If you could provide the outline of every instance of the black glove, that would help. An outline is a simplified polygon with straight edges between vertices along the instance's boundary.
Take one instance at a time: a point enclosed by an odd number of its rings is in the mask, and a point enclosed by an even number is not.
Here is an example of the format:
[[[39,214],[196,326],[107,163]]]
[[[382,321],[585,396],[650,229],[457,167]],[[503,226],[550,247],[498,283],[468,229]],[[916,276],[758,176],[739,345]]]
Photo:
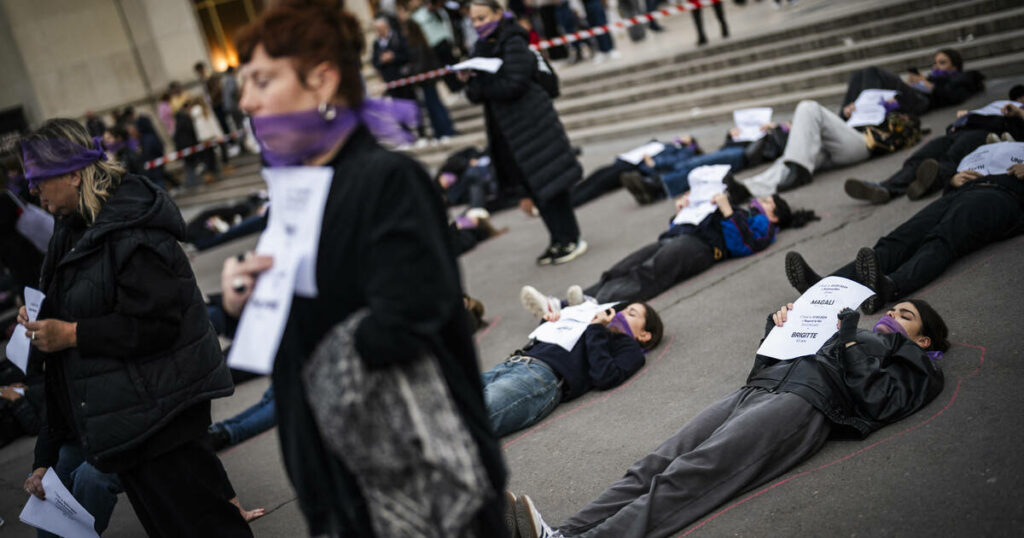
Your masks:
[[[844,344],[855,341],[859,318],[859,313],[849,308],[845,308],[838,313],[839,325],[839,342]]]

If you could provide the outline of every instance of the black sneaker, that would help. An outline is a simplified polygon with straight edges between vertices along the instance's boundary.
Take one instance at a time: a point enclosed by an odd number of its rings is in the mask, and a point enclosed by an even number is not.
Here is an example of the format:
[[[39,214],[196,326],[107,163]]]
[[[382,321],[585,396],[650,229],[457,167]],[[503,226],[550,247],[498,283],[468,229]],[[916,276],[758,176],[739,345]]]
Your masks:
[[[879,184],[851,178],[846,181],[844,185],[845,192],[851,197],[855,199],[868,201],[874,204],[883,204],[888,202],[891,198],[889,191]]]
[[[871,248],[865,247],[858,251],[855,262],[855,270],[858,280],[876,293],[864,301],[861,306],[863,312],[869,314],[875,313],[891,299],[892,290],[891,280],[882,274],[875,252]]]
[[[799,292],[803,293],[810,287],[819,281],[821,277],[813,271],[800,254],[794,251],[791,251],[786,254],[785,261],[785,269],[787,278],[792,286]]]
[[[643,181],[640,173],[632,171],[625,172],[620,175],[620,182],[630,193],[634,197],[638,204],[644,205],[652,203],[654,200]]]
[[[554,253],[556,246],[555,244],[551,244],[537,257],[536,262],[539,265],[551,265],[553,261],[554,257]]]
[[[231,443],[229,432],[222,426],[218,424],[212,424],[208,429],[205,441],[206,443],[213,452],[218,452],[223,449],[228,447]]]
[[[812,175],[807,169],[800,165],[792,162],[786,162],[783,176],[777,187],[777,192],[784,192],[789,191],[812,182]]]
[[[556,265],[569,262],[584,254],[587,250],[588,246],[586,242],[581,239],[577,241],[563,244],[557,244],[553,247],[552,254],[552,259],[551,263]]]
[[[931,191],[938,177],[939,165],[935,159],[924,159],[918,166],[915,173],[915,179],[908,187],[906,192],[908,199],[913,200],[921,199]]]

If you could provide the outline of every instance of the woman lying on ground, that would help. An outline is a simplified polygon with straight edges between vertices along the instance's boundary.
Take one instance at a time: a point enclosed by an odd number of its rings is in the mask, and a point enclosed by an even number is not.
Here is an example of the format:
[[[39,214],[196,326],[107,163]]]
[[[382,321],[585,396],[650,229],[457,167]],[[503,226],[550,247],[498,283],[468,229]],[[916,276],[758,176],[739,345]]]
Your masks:
[[[863,304],[864,312],[877,312],[883,305],[917,291],[941,275],[954,261],[984,246],[1016,235],[1024,229],[1024,164],[1014,164],[1006,174],[982,175],[973,171],[960,172],[954,176],[945,195],[931,203],[877,242],[873,248],[861,248],[853,261],[836,270],[833,275],[853,279],[869,287],[878,293]],[[788,252],[785,260],[786,274],[791,284],[801,293],[820,279],[798,252]],[[1024,158],[1024,143],[1017,143],[1021,147]]]
[[[902,420],[924,407],[942,391],[944,378],[938,361],[949,346],[945,322],[928,303],[918,299],[899,303],[868,330],[858,328],[859,315],[848,308],[839,313],[839,330],[816,354],[783,361],[757,355],[745,386],[704,410],[651,453],[634,463],[626,474],[556,529],[547,526],[529,497],[506,494],[513,509],[505,519],[516,522],[519,537],[656,538],[671,536],[739,493],[772,480],[818,452],[831,435],[865,437],[883,426]],[[791,303],[769,317],[765,333],[785,323]]]
[[[882,204],[905,193],[910,200],[918,200],[948,184],[955,173],[960,160],[988,141],[992,141],[994,136],[1003,141],[1024,140],[1024,85],[1016,85],[1009,92],[1009,102],[995,102],[977,111],[958,110],[956,121],[947,128],[946,135],[931,139],[908,158],[901,169],[880,184],[857,179],[848,179],[844,186],[846,193],[856,199],[866,200],[876,204]],[[998,115],[980,113],[999,103]],[[990,110],[995,113],[996,106]]]
[[[765,249],[774,241],[778,229],[801,227],[818,218],[813,211],[791,210],[787,202],[778,195],[750,200],[749,209],[732,206],[750,199],[749,193],[741,186],[727,179],[734,194],[719,194],[713,200],[718,206],[715,212],[702,220],[698,225],[686,224],[673,224],[653,242],[628,255],[602,274],[599,281],[585,289],[585,293],[600,302],[645,301],[653,298],[674,285],[707,269],[715,262],[731,257],[743,257]],[[689,204],[688,192],[675,201],[677,212]]]

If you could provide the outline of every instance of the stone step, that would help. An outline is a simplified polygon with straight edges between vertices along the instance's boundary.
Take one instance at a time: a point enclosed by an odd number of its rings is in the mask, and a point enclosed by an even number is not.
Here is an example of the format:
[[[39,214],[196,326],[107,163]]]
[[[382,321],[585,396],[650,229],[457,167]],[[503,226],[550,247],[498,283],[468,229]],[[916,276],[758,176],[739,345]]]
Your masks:
[[[896,4],[874,5],[870,2],[857,2],[867,7],[862,11],[849,14],[840,19],[845,23],[837,26],[834,20],[819,21],[813,24],[793,27],[721,43],[697,50],[692,50],[652,60],[619,65],[600,70],[590,70],[585,74],[562,76],[562,98],[603,91],[606,83],[612,85],[635,84],[640,80],[658,80],[666,75],[660,72],[687,71],[692,67],[698,70],[710,70],[773,58],[821,46],[819,38],[824,39],[826,46],[842,43],[845,36],[856,40],[890,35],[908,28],[919,28],[1019,6],[1019,0],[974,0],[967,2],[954,2],[927,0],[914,0]],[[456,120],[481,113],[478,106],[463,102],[451,107],[450,111]]]
[[[563,124],[570,133],[570,139],[575,130],[599,124],[613,125],[617,122],[650,115],[655,116],[669,112],[699,108],[755,98],[763,98],[778,94],[836,84],[845,84],[851,72],[873,65],[894,71],[900,71],[910,65],[918,65],[929,60],[935,49],[945,45],[958,45],[970,67],[985,72],[983,65],[1000,65],[999,58],[1024,50],[1024,29],[989,36],[962,43],[929,44],[922,48],[885,56],[868,58],[795,73],[736,82],[726,87],[719,86],[689,91],[687,83],[675,85],[671,91],[666,90],[659,97],[571,114],[561,114]],[[478,144],[484,137],[482,121],[475,130],[466,130],[452,140],[452,145]],[[419,157],[445,150],[436,148],[422,148],[411,151]]]
[[[735,85],[744,81],[761,80],[796,75],[823,65],[844,65],[866,58],[889,56],[912,49],[922,53],[917,57],[900,57],[908,63],[889,67],[899,72],[910,65],[928,65],[935,48],[952,44],[961,51],[968,66],[972,60],[991,55],[992,50],[986,45],[993,41],[1005,47],[995,53],[1012,52],[1015,47],[1024,46],[1003,36],[1024,26],[1024,7],[956,23],[949,23],[899,36],[875,40],[851,46],[840,45],[818,50],[789,55],[773,62],[761,62],[720,69],[689,76],[682,76],[610,90],[597,94],[558,101],[555,106],[564,122],[570,124],[574,115],[598,109],[608,109],[630,104],[659,99],[667,93],[680,94]],[[459,130],[464,133],[479,131],[485,127],[482,115],[458,123]],[[975,36],[973,40],[961,44],[956,41],[966,33]]]
[[[769,106],[781,111],[791,111],[800,100],[807,99],[817,100],[829,106],[838,105],[846,90],[846,84],[845,80],[836,83],[788,89],[761,96],[744,97],[751,92],[738,91],[718,102],[703,106],[681,107],[670,110],[666,106],[660,113],[622,118],[608,122],[600,122],[567,131],[573,145],[612,140],[619,137],[664,131],[671,129],[683,132],[690,127],[730,120],[735,109],[757,106]],[[983,72],[990,78],[1024,76],[1024,52],[1019,51],[971,62],[973,67]],[[468,145],[486,146],[486,138],[482,133],[478,135],[455,137],[446,147],[414,155],[430,169],[436,169],[450,152]],[[873,65],[873,60],[863,61],[863,66]]]

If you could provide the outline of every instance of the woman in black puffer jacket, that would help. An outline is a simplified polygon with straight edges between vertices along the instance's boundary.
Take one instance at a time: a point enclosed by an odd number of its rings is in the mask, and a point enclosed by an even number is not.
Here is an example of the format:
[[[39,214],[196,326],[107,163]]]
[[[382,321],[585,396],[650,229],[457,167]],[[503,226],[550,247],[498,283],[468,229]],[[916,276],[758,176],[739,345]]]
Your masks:
[[[138,517],[150,536],[251,536],[251,531],[229,500],[234,494],[216,456],[200,442],[210,424],[210,399],[231,395],[233,386],[188,259],[177,242],[184,239],[185,225],[177,208],[164,192],[142,176],[127,174],[122,167],[106,161],[102,146],[76,121],[55,118],[21,141],[25,175],[44,207],[58,219],[41,272],[40,289],[46,294],[36,322],[29,322],[24,308],[18,315],[32,344],[31,355],[45,362],[46,417],[37,442],[33,474],[24,483],[27,492],[44,498],[41,477],[56,461],[63,445],[79,446],[87,461],[105,473],[117,473]]]
[[[582,178],[582,170],[547,92],[534,79],[541,58],[528,47],[528,34],[513,19],[507,18],[497,0],[474,0],[470,7],[470,17],[480,37],[476,44],[473,56],[500,58],[503,63],[497,73],[460,71],[460,78],[467,81],[466,95],[470,101],[484,105],[486,126],[491,155],[500,181],[506,185],[525,184],[551,236],[550,246],[537,259],[538,264],[556,264],[571,261],[586,251],[587,245],[580,238],[580,233],[570,200],[570,188]]]

